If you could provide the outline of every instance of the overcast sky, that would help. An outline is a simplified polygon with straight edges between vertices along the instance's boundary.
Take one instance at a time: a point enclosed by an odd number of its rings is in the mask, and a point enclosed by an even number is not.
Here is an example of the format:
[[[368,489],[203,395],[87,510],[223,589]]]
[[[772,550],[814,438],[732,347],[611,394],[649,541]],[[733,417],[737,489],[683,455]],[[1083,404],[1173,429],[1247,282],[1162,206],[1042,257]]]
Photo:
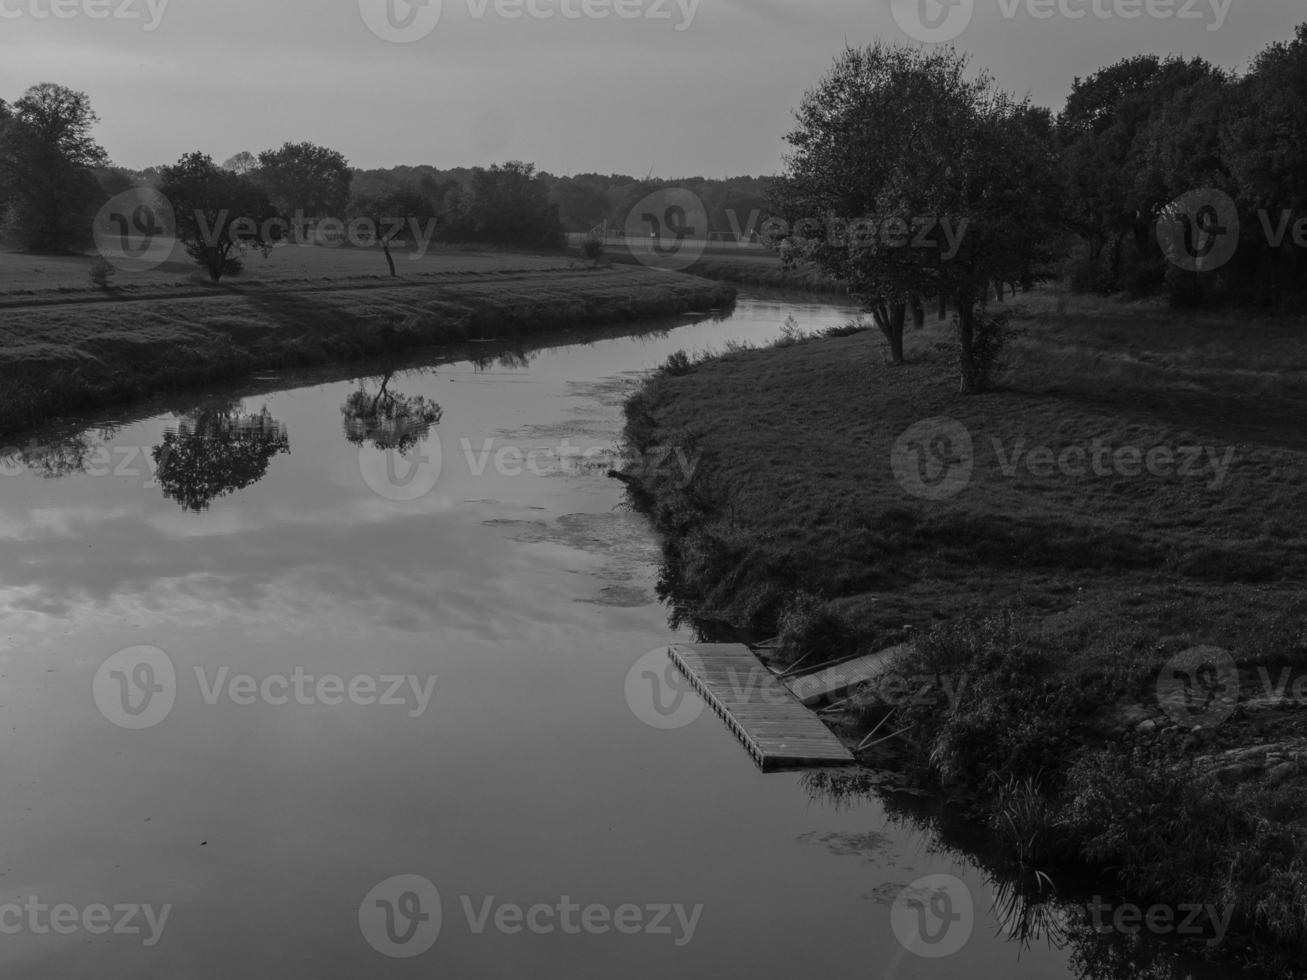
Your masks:
[[[99,138],[117,163],[136,168],[175,161],[182,153],[201,148],[221,161],[234,153],[305,139],[331,146],[362,167],[428,163],[445,168],[524,158],[557,175],[591,171],[674,177],[776,173],[794,106],[844,46],[882,38],[909,41],[922,32],[961,33],[954,41],[1009,89],[1059,107],[1074,77],[1130,55],[1146,52],[1197,54],[1229,68],[1242,67],[1269,42],[1287,39],[1307,15],[1303,0],[949,0],[958,8],[942,9],[936,0],[696,0],[620,0],[517,0],[520,17],[512,18],[514,0],[429,0],[425,8],[387,0],[0,0],[0,97],[12,100],[31,84],[51,80],[88,92],[100,117]],[[51,3],[67,5],[67,19],[48,17]],[[1051,16],[1036,17],[1042,3],[1051,5]],[[130,16],[94,19],[101,10]]]

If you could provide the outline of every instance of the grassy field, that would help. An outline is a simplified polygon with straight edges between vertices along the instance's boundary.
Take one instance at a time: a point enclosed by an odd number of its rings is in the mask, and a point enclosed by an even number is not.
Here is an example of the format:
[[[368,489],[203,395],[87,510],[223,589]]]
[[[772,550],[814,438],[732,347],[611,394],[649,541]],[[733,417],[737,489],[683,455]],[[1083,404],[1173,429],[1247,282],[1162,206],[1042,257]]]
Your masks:
[[[594,268],[562,256],[439,253],[410,264],[400,258],[401,278],[389,278],[380,255],[348,249],[278,250],[264,266],[259,256],[250,257],[246,273],[215,286],[193,275],[189,267],[171,265],[141,276],[118,275],[109,291],[93,289],[87,275],[91,258],[50,259],[8,254],[0,257],[5,276],[0,293],[0,431],[13,431],[45,421],[49,416],[274,367],[318,364],[476,339],[504,339],[723,307],[733,302],[733,290],[701,279],[634,268]]]
[[[245,255],[245,271],[231,282],[259,282],[367,277],[389,275],[383,255],[378,249],[307,247],[289,245],[273,249],[266,258],[254,251]],[[97,255],[67,256],[46,256],[0,250],[0,301],[53,292],[94,292],[88,275]],[[565,256],[543,256],[508,253],[452,251],[435,247],[423,257],[412,260],[398,248],[395,252],[399,274],[404,277],[438,274],[545,270],[568,267],[575,261]],[[205,286],[208,280],[178,245],[167,262],[153,271],[141,273],[118,272],[112,284],[124,292],[170,287]]]
[[[959,396],[947,323],[911,335],[911,364],[890,368],[879,332],[788,340],[775,349],[734,351],[697,363],[670,364],[628,405],[628,435],[637,446],[675,446],[704,455],[690,486],[647,475],[634,494],[668,536],[664,589],[685,617],[780,635],[789,660],[817,652],[810,665],[910,641],[916,650],[901,672],[968,685],[962,698],[913,708],[868,689],[832,717],[855,741],[891,709],[911,744],[885,761],[975,795],[985,816],[1029,868],[1083,861],[1119,869],[1125,886],[1175,902],[1226,902],[1246,928],[1303,951],[1307,933],[1307,702],[1272,695],[1307,672],[1307,323],[1225,316],[1180,316],[1154,306],[1082,301],[1038,293],[1025,299],[998,389],[982,397]],[[1205,645],[1225,648],[1238,666],[1241,701],[1224,723],[1192,731],[1159,706],[1158,679],[1176,654]],[[923,442],[940,465],[921,468]],[[956,492],[928,500],[940,485]]]

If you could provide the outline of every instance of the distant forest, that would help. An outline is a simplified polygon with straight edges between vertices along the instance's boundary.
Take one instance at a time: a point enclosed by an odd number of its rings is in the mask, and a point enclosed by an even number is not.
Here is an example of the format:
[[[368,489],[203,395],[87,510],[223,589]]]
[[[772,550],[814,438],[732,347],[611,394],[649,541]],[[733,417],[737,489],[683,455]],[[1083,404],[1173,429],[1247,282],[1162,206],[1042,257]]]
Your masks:
[[[86,250],[97,210],[112,196],[145,184],[159,189],[182,211],[235,222],[237,209],[263,223],[269,216],[350,219],[400,215],[434,224],[438,241],[527,249],[561,249],[567,234],[624,228],[632,205],[658,190],[677,186],[698,194],[709,217],[709,233],[721,239],[764,239],[784,254],[788,243],[767,232],[768,219],[863,219],[933,214],[967,222],[969,239],[1002,238],[1007,253],[1028,252],[1015,278],[1026,283],[1060,278],[1081,292],[1166,295],[1177,306],[1225,302],[1301,308],[1307,292],[1307,23],[1290,40],[1269,45],[1239,74],[1193,59],[1140,55],[1076,80],[1060,112],[995,94],[991,81],[949,81],[968,66],[964,54],[906,54],[879,46],[868,56],[848,53],[795,117],[816,138],[829,111],[813,98],[845,89],[855,129],[829,134],[831,157],[812,171],[814,145],[778,162],[778,177],[656,179],[594,173],[560,178],[521,161],[479,168],[400,167],[359,171],[335,150],[303,142],[216,162],[203,153],[189,153],[176,164],[136,172],[113,166],[92,135],[97,119],[88,96],[54,84],[38,84],[10,104],[0,99],[0,230],[7,245],[44,254]],[[934,134],[933,158],[921,160],[930,114],[975,97],[978,92],[1007,106],[984,131],[1010,142],[987,160],[949,124]],[[245,228],[223,229],[217,255],[194,243],[195,258],[216,277],[239,268],[238,251],[267,244]],[[1178,232],[1170,253],[1157,228],[1166,220]],[[1175,261],[1176,247],[1197,258],[1197,272]],[[978,103],[964,111],[979,120],[994,113]],[[994,207],[997,191],[1011,192],[1012,206]],[[1001,178],[1028,166],[1020,187]],[[899,84],[906,95],[876,103]],[[1236,242],[1237,255],[1215,254]]]

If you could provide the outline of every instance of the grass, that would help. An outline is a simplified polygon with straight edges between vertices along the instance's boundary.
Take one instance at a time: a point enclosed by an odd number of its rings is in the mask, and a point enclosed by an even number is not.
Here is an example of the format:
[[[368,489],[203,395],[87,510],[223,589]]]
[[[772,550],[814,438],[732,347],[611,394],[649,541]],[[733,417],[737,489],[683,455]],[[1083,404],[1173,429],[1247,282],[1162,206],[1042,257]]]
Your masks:
[[[981,814],[1024,866],[1084,861],[1117,870],[1124,885],[1163,900],[1232,902],[1245,928],[1300,950],[1307,944],[1306,768],[1274,786],[1259,772],[1234,785],[1216,782],[1201,765],[1235,749],[1261,745],[1307,749],[1307,722],[1298,711],[1240,709],[1224,726],[1192,736],[1163,720],[1156,734],[1141,735],[1116,721],[1121,709],[1139,705],[1157,714],[1156,679],[1173,654],[1210,644],[1229,649],[1243,674],[1245,695],[1258,691],[1257,669],[1307,676],[1307,407],[1307,322],[1231,316],[1179,316],[1154,305],[1082,300],[1047,292],[1022,297],[999,386],[982,398],[958,395],[947,323],[911,335],[909,366],[890,368],[877,331],[784,340],[775,347],[670,363],[628,405],[628,436],[636,447],[677,446],[703,454],[696,480],[686,489],[650,476],[633,493],[667,536],[663,589],[680,618],[778,635],[793,658],[819,645],[831,660],[914,641],[910,674],[970,680],[956,703],[896,708],[912,742],[893,762],[977,799]],[[974,473],[955,497],[924,500],[892,465],[896,446],[912,426],[943,417],[963,426],[973,443]],[[1114,450],[1199,447],[1231,460],[1222,480],[1211,463],[1194,475],[1109,466],[1082,474],[1009,463],[1014,450],[1090,448],[1096,439]],[[855,739],[889,707],[867,691],[835,721]]]
[[[119,274],[108,293],[91,287],[89,258],[50,259],[0,255],[6,276],[0,295],[0,432],[10,432],[44,422],[51,416],[271,368],[319,364],[477,339],[506,339],[730,305],[734,290],[689,276],[674,276],[643,269],[592,269],[559,257],[501,254],[439,254],[407,267],[399,280],[386,276],[379,256],[351,249],[297,249],[283,261],[278,251],[264,268],[258,255],[248,259],[248,272],[217,287],[167,267],[139,277]]]

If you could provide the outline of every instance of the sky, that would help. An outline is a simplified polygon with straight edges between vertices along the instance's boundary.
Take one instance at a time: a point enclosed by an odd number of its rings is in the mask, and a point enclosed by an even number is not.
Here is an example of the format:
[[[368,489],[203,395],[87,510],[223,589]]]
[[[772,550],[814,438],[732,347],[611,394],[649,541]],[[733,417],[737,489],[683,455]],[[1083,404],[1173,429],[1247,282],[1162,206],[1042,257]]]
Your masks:
[[[590,171],[666,177],[768,175],[779,172],[794,108],[847,43],[952,41],[1008,90],[1057,109],[1075,79],[1127,56],[1149,52],[1204,57],[1231,70],[1245,67],[1268,43],[1288,39],[1307,13],[1303,0],[828,0],[421,0],[414,6],[406,0],[0,0],[0,97],[12,101],[33,83],[53,81],[88,93],[101,120],[95,134],[117,164],[133,168],[174,162],[184,153],[202,149],[220,162],[234,154],[308,140],[338,149],[358,168],[427,164],[447,168],[523,159],[559,176]]]

